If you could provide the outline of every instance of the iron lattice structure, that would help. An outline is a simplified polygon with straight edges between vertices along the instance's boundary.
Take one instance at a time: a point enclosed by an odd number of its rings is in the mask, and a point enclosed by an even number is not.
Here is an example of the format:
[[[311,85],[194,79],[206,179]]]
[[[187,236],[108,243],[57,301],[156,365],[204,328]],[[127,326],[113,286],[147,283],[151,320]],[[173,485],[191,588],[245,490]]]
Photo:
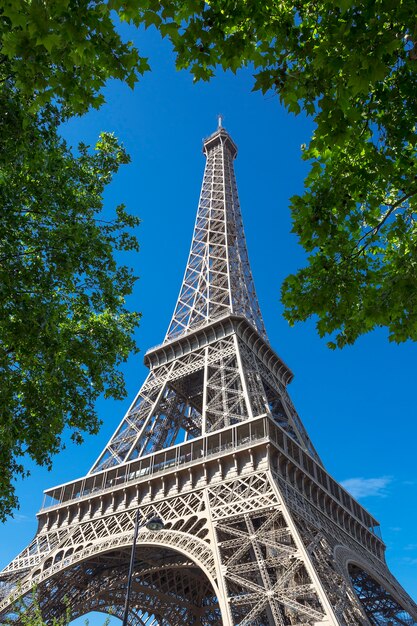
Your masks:
[[[293,374],[268,343],[250,271],[233,167],[237,149],[228,133],[221,127],[203,143],[207,160],[190,255],[176,308],[164,342],[144,356],[150,373],[113,437],[86,477],[48,490],[35,539],[0,573],[0,616],[20,622],[16,601],[19,597],[29,611],[33,610],[31,590],[36,586],[38,601],[47,622],[63,614],[66,597],[74,617],[95,610],[122,615],[136,512],[139,507],[144,519],[154,515],[164,519],[165,529],[154,532],[144,529],[139,532],[129,619],[131,626],[176,626],[182,624],[258,626],[344,625],[417,626],[417,607],[387,569],[377,521],[327,473],[301,422],[286,390]]]

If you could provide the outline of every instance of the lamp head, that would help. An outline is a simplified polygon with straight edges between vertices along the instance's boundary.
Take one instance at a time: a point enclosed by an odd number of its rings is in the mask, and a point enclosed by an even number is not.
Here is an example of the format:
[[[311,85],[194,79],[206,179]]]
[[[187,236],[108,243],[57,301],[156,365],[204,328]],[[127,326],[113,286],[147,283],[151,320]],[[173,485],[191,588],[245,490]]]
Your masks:
[[[149,530],[156,531],[160,530],[164,528],[164,523],[161,519],[157,517],[152,517],[146,524],[146,528]]]

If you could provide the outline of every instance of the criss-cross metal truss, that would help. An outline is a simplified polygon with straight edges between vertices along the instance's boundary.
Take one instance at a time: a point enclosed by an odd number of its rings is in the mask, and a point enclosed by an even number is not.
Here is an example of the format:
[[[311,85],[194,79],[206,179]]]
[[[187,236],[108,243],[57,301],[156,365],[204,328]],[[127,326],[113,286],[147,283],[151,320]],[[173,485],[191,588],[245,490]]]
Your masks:
[[[249,266],[233,168],[237,148],[226,131],[221,127],[203,144],[207,162],[189,260],[174,315],[164,342],[144,356],[150,373],[123,420],[87,476],[46,491],[38,531],[32,542],[0,574],[0,619],[21,622],[21,611],[34,611],[33,588],[46,621],[62,616],[68,603],[74,617],[95,610],[122,616],[136,513],[139,507],[144,520],[156,515],[165,521],[163,531],[139,530],[129,616],[130,626],[175,626],[185,624],[237,626],[417,626],[417,607],[387,569],[377,521],[326,472],[286,391],[293,374],[268,344]]]
[[[243,315],[265,339],[266,334],[255,290],[249,263],[233,165],[233,161],[237,154],[237,148],[227,132],[222,127],[204,142],[204,152],[207,158],[194,232],[188,261],[177,304],[165,340],[167,342],[192,330],[212,322],[216,318],[231,314]]]

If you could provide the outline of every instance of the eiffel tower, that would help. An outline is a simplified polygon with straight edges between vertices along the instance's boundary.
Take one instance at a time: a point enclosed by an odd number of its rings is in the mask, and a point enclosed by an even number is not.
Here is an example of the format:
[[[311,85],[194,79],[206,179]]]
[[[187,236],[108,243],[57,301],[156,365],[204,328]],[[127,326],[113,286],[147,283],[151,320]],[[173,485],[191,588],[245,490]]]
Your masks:
[[[34,586],[43,616],[49,622],[63,614],[67,602],[74,618],[95,610],[122,617],[137,510],[144,521],[155,515],[165,522],[162,530],[139,529],[128,619],[131,626],[175,626],[185,624],[257,626],[301,626],[354,625],[417,626],[417,607],[387,568],[377,520],[327,473],[286,391],[293,373],[269,345],[255,291],[246,248],[233,165],[238,149],[219,121],[219,127],[204,143],[206,165],[190,254],[176,307],[163,343],[145,353],[149,375],[111,439],[86,476],[47,490],[35,539],[0,573],[0,619],[21,619],[15,603],[20,596],[28,611],[33,610],[32,590]]]

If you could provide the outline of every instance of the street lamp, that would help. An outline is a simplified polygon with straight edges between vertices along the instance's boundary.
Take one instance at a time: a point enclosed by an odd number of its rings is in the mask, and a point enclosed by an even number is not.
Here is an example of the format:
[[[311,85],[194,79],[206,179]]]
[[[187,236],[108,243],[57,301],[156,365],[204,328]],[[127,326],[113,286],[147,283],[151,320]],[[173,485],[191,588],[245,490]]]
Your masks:
[[[133,540],[130,558],[130,562],[128,576],[126,593],[122,626],[127,626],[131,586],[135,559],[136,542],[139,529],[146,526],[149,530],[156,531],[164,528],[164,523],[160,518],[154,517],[146,520],[140,525],[140,510],[137,508],[135,519],[134,535]]]

